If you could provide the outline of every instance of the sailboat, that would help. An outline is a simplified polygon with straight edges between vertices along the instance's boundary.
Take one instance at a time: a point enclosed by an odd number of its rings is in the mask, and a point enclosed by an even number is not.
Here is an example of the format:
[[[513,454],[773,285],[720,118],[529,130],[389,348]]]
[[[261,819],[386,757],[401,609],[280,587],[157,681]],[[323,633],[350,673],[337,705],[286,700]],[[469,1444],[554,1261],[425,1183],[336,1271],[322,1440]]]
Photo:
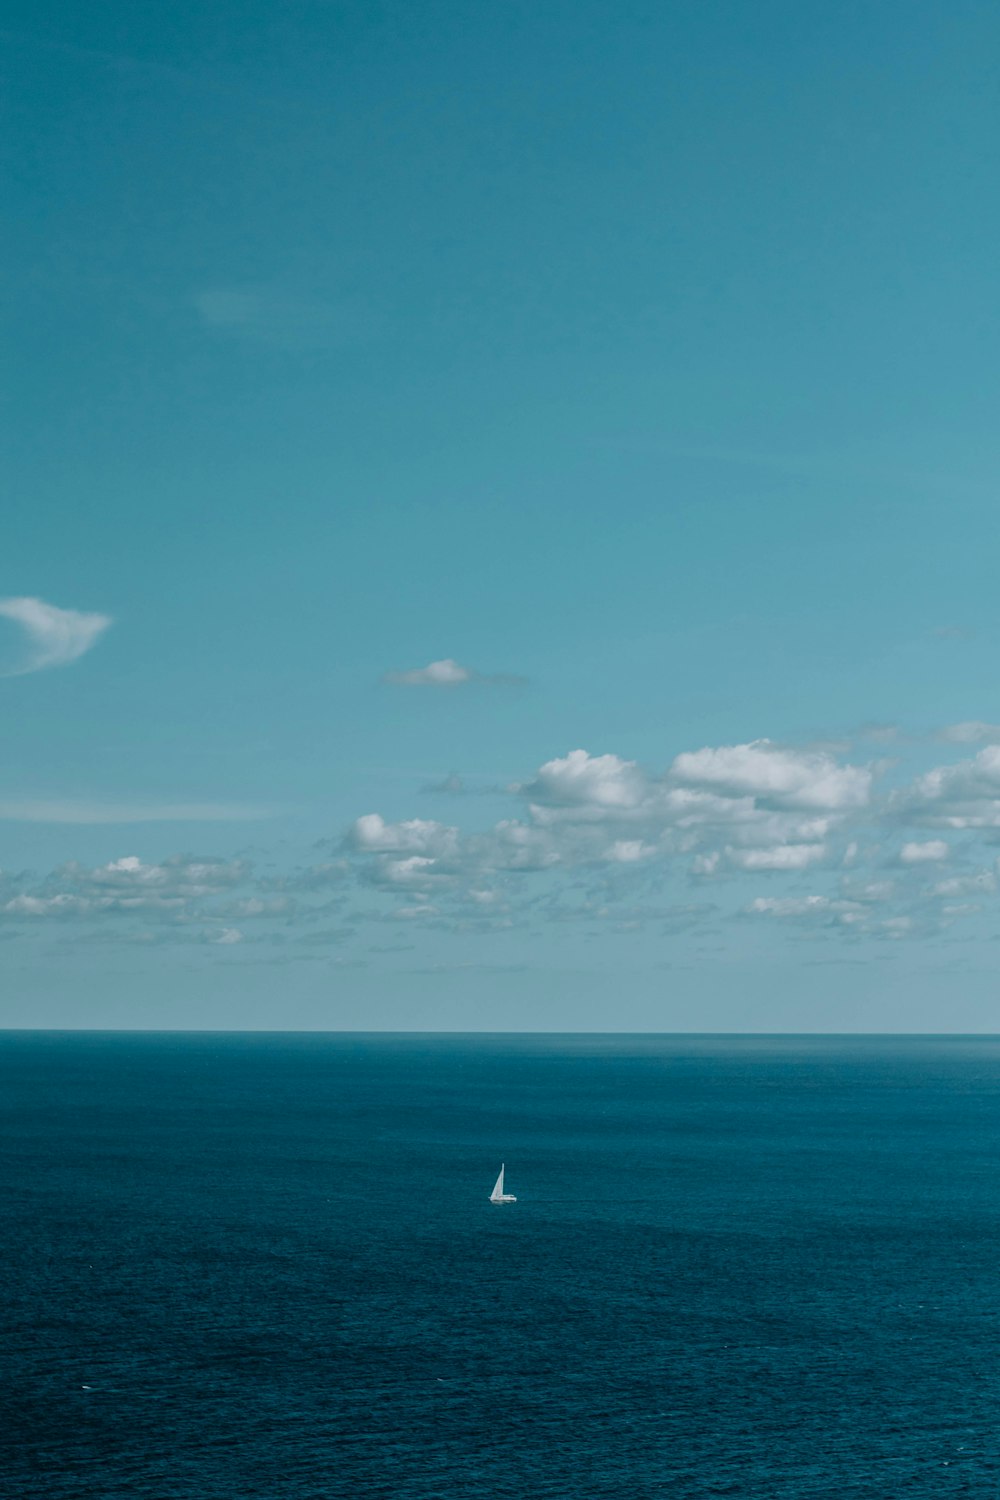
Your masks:
[[[504,1192],[504,1176],[505,1168],[502,1163],[500,1170],[499,1175],[490,1196],[489,1202],[496,1204],[513,1203],[517,1201],[515,1196]]]

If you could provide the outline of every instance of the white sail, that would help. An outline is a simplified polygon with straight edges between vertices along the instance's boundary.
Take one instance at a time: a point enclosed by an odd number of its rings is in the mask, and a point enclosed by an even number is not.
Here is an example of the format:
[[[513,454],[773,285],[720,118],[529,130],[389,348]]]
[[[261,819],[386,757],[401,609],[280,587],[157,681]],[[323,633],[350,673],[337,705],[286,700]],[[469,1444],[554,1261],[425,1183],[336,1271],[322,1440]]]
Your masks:
[[[490,1202],[496,1204],[517,1202],[513,1195],[505,1194],[504,1189],[504,1178],[505,1168],[502,1163],[499,1175],[490,1196]]]

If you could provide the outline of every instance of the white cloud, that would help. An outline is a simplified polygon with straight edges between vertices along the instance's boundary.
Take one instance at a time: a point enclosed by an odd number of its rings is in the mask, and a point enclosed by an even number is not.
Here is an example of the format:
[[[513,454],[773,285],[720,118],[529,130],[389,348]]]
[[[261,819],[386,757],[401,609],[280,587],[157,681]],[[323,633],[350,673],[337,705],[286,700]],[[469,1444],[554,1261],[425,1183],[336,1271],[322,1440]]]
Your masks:
[[[604,858],[608,861],[614,863],[635,863],[655,854],[655,849],[647,845],[641,840],[616,840],[605,852]]]
[[[664,819],[681,828],[692,828],[701,825],[732,825],[742,823],[749,824],[759,822],[760,815],[752,796],[736,797],[689,787],[671,787],[663,792],[662,801]]]
[[[243,942],[243,934],[239,929],[233,928],[223,928],[220,932],[211,939],[218,945],[227,946],[231,946]]]
[[[656,872],[678,857],[692,858],[691,874],[704,877],[720,873],[719,832],[726,832],[726,864],[750,874],[796,874],[827,858],[834,828],[867,800],[872,773],[865,769],[840,765],[826,749],[795,752],[759,742],[681,756],[666,776],[650,775],[635,762],[613,753],[592,754],[580,747],[543,763],[530,780],[507,789],[527,802],[526,817],[505,819],[482,833],[464,834],[457,828],[418,818],[390,824],[377,812],[360,817],[347,832],[346,847],[364,860],[358,870],[365,882],[388,890],[412,887],[435,891],[448,910],[469,899],[469,891],[504,882],[509,910],[513,910],[509,877],[556,869],[597,871],[615,866],[643,866],[646,881],[664,878]],[[701,778],[710,785],[692,784],[683,778]]]
[[[4,903],[0,911],[5,916],[38,918],[128,915],[140,912],[172,916],[181,916],[185,907],[185,896],[159,893],[82,895],[66,891],[61,891],[51,895],[23,893]]]
[[[545,761],[530,779],[505,789],[521,802],[517,814],[470,831],[428,818],[391,819],[372,811],[356,819],[343,836],[338,858],[319,865],[254,873],[245,861],[186,855],[155,861],[133,846],[100,866],[66,864],[40,880],[17,874],[0,880],[0,921],[13,942],[49,918],[62,943],[131,940],[148,929],[149,941],[260,945],[293,942],[335,907],[345,923],[419,919],[442,931],[471,934],[519,926],[534,935],[541,923],[572,923],[624,933],[641,923],[664,922],[665,904],[678,879],[735,876],[771,891],[741,907],[745,914],[786,920],[808,932],[881,939],[940,934],[954,915],[970,911],[998,887],[993,870],[941,881],[951,849],[942,828],[982,829],[980,843],[1000,842],[1000,745],[984,744],[973,757],[936,768],[892,794],[875,782],[877,767],[847,764],[830,743],[794,750],[761,740],[683,752],[664,773],[612,752],[592,754],[581,748]],[[78,822],[174,817],[192,807],[0,803],[0,814]],[[976,841],[971,834],[961,842],[964,857]],[[935,877],[920,879],[922,865]]]
[[[537,870],[546,869],[561,862],[560,852],[554,847],[552,834],[514,819],[499,821],[489,833],[470,840],[470,852],[480,866],[488,870]]]
[[[934,769],[917,778],[911,787],[895,794],[890,806],[909,821],[937,827],[991,829],[1000,828],[1000,745],[988,745],[972,759]]]
[[[28,656],[18,666],[4,670],[0,675],[15,676],[70,663],[85,654],[97,641],[112,622],[109,616],[60,608],[35,597],[9,597],[0,600],[0,615],[21,626],[27,638]]]
[[[57,916],[77,916],[87,914],[91,909],[91,903],[84,898],[66,892],[47,897],[26,893],[20,894],[6,901],[0,909],[6,915],[13,917],[42,918]]]
[[[912,864],[941,861],[949,857],[950,847],[944,840],[931,840],[923,842],[907,842],[902,846],[899,856],[901,862],[905,864]]]
[[[910,916],[878,916],[871,907],[850,899],[828,897],[820,893],[803,897],[757,897],[744,908],[744,914],[841,931],[849,935],[899,938],[909,932],[913,925]]]
[[[425,888],[434,882],[437,874],[434,859],[418,855],[412,855],[405,858],[385,861],[377,867],[381,881],[390,885],[411,888]]]
[[[293,942],[302,944],[325,940],[312,924],[328,916],[334,902],[257,894],[270,889],[270,883],[256,878],[249,861],[208,856],[176,855],[158,862],[148,862],[131,853],[93,867],[70,861],[29,885],[27,876],[0,878],[0,935],[17,936],[29,929],[47,925],[60,930],[60,943],[64,949],[87,943],[234,945],[240,943],[277,947]],[[244,921],[251,921],[256,930],[251,938],[244,933]],[[305,929],[299,936],[289,935],[296,926]],[[344,927],[339,935],[350,936],[350,928]]]
[[[393,824],[386,822],[377,812],[360,816],[348,832],[348,843],[360,853],[396,853],[408,851],[438,857],[455,853],[458,841],[458,830],[433,820],[412,819]]]
[[[769,848],[749,849],[727,849],[727,856],[731,862],[746,871],[795,871],[804,869],[822,859],[827,851],[824,844],[787,844]]]
[[[453,688],[472,683],[497,686],[507,686],[522,685],[526,679],[512,674],[498,673],[483,673],[465,666],[451,658],[432,661],[423,667],[400,671],[388,671],[383,676],[383,682],[397,686],[444,688]]]
[[[839,764],[829,753],[787,750],[765,739],[749,743],[682,753],[675,758],[670,772],[671,778],[682,783],[711,788],[731,797],[749,796],[775,807],[841,811],[861,808],[869,801],[872,773],[867,768]]]
[[[638,807],[647,794],[647,782],[635,762],[622,760],[615,754],[592,756],[581,748],[570,752],[564,757],[551,760],[540,767],[533,781],[516,788],[525,798],[545,806],[591,808],[607,811],[625,811]]]
[[[384,681],[395,685],[444,687],[455,687],[472,681],[475,675],[472,670],[463,666],[453,659],[449,658],[431,662],[425,667],[403,671],[387,672]]]
[[[412,819],[393,824],[386,822],[377,812],[359,817],[347,832],[345,846],[365,858],[363,876],[368,883],[388,889],[412,888],[429,889],[454,882],[456,863],[460,862],[462,854],[457,829],[431,820]]]
[[[190,867],[175,865],[172,869],[165,864],[145,864],[135,855],[121,857],[102,866],[87,868],[73,863],[63,866],[58,874],[64,878],[70,878],[97,886],[131,889],[147,886],[157,886],[173,883],[179,873]],[[195,867],[201,875],[205,873],[205,866]]]
[[[84,895],[102,897],[110,891],[126,896],[151,892],[161,895],[165,893],[187,899],[229,890],[245,881],[250,876],[250,866],[246,861],[191,857],[184,855],[174,856],[159,863],[148,864],[130,854],[101,866],[89,867],[72,861],[56,869],[49,878],[50,882]]]
[[[796,750],[760,740],[681,753],[663,774],[613,752],[593,754],[580,747],[544,762],[530,779],[507,787],[522,803],[523,812],[476,833],[418,818],[392,824],[374,812],[355,822],[346,839],[347,859],[367,885],[436,902],[435,924],[453,931],[483,930],[491,906],[473,892],[497,891],[492,910],[508,924],[547,922],[621,922],[640,918],[624,902],[639,889],[662,894],[683,870],[697,880],[741,873],[745,880],[769,880],[775,894],[759,897],[743,911],[882,940],[938,934],[947,918],[945,899],[983,896],[994,877],[978,878],[972,886],[917,881],[912,873],[922,865],[937,869],[953,852],[943,836],[916,834],[921,827],[982,827],[985,842],[996,842],[1000,823],[1000,746],[985,745],[974,758],[929,772],[898,792],[878,792],[878,766],[847,763],[830,743]],[[796,892],[792,881],[826,866],[826,882],[810,896]],[[897,868],[897,880],[874,878],[888,858]],[[891,828],[898,834],[887,851],[886,835]],[[635,870],[628,880],[613,871]]]
[[[758,897],[753,899],[745,909],[750,914],[771,916],[781,918],[796,918],[828,912],[835,904],[830,898],[822,895],[812,895],[804,897]]]
[[[141,914],[168,923],[185,923],[192,915],[214,916],[210,900],[249,880],[252,868],[246,861],[177,855],[158,863],[147,863],[134,855],[128,855],[93,868],[73,861],[58,867],[32,888],[22,890],[0,903],[0,917],[10,920],[87,919],[126,918]]]
[[[899,940],[908,936],[915,928],[914,918],[909,915],[900,915],[885,918],[878,923],[870,924],[870,930],[873,934]]]

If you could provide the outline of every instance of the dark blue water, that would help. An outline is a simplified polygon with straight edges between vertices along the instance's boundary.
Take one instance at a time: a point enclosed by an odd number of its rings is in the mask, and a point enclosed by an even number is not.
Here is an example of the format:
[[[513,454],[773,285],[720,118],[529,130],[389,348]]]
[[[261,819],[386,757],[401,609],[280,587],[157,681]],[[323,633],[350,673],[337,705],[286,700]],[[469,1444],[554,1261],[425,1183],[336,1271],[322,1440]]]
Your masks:
[[[1000,1494],[1000,1042],[974,1039],[410,1038],[6,1034],[0,1038],[0,1343],[4,1500],[230,1500],[320,1497],[703,1497],[992,1496]],[[502,1158],[517,1205],[495,1209],[486,1200]]]

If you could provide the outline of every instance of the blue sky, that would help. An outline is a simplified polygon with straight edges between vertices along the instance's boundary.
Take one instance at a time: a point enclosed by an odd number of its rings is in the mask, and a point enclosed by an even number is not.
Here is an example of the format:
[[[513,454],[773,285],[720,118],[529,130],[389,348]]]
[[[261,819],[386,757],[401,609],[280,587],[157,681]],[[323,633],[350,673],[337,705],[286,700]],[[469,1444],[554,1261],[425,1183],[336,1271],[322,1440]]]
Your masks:
[[[994,1029],[1000,839],[996,456],[999,19],[989,4],[422,4],[243,3],[209,7],[13,6],[7,21],[10,297],[0,631],[0,956],[5,1025],[60,1025],[833,1030]]]

